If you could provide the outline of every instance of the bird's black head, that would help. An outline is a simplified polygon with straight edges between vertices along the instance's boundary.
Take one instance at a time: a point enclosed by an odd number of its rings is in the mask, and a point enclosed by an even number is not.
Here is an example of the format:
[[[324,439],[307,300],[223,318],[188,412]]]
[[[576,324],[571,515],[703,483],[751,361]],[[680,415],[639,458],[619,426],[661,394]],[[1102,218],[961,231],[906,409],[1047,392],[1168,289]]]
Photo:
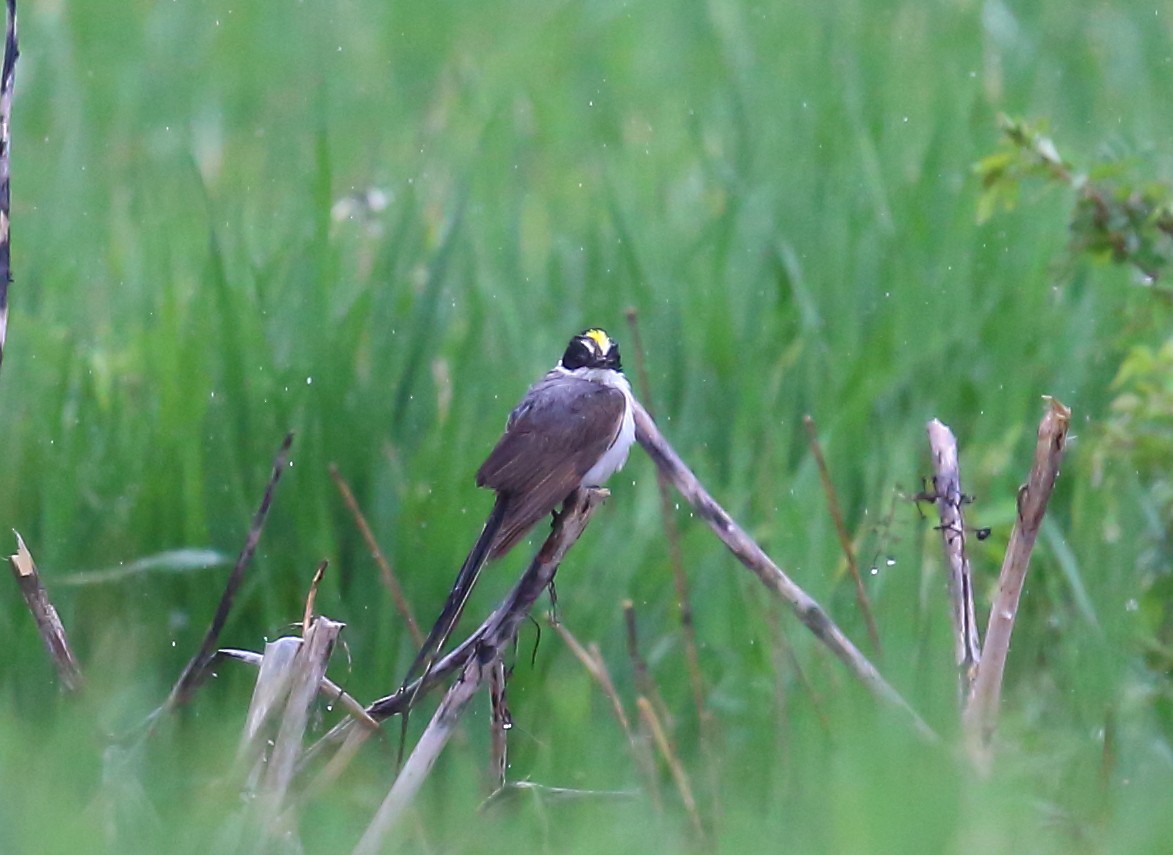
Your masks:
[[[622,370],[621,367],[618,342],[613,339],[602,329],[593,328],[586,330],[572,338],[561,360],[561,366],[570,371],[580,368],[608,368],[618,371]]]

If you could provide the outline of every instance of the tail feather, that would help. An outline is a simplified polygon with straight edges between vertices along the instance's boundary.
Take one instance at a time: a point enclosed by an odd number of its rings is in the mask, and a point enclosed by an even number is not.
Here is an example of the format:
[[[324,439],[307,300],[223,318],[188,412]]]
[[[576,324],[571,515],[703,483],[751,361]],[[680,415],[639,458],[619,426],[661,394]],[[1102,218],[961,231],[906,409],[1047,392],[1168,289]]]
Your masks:
[[[443,609],[412,664],[404,681],[405,687],[417,676],[426,677],[436,658],[456,626],[483,567],[491,557],[495,557],[492,547],[506,515],[507,499],[499,494],[481,533],[461,567]]]

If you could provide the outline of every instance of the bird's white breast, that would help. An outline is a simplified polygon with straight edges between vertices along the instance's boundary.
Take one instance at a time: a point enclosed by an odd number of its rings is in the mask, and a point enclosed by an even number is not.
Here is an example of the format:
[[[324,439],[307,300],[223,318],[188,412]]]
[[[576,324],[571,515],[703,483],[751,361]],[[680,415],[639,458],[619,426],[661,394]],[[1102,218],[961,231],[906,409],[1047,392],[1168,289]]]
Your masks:
[[[613,474],[624,466],[631,446],[635,439],[635,432],[632,401],[632,394],[629,382],[620,372],[596,369],[589,372],[588,379],[616,388],[624,394],[625,405],[621,426],[615,440],[599,460],[584,476],[580,486],[601,486]]]

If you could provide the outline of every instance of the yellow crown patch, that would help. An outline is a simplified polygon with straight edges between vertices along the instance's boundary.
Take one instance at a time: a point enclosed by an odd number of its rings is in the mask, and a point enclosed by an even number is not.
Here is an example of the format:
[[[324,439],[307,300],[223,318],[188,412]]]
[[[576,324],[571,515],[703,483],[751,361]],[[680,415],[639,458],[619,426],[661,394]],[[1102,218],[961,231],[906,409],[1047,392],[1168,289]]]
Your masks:
[[[612,341],[604,330],[596,328],[586,330],[583,335],[595,341],[599,348],[601,353],[606,353],[612,348]]]

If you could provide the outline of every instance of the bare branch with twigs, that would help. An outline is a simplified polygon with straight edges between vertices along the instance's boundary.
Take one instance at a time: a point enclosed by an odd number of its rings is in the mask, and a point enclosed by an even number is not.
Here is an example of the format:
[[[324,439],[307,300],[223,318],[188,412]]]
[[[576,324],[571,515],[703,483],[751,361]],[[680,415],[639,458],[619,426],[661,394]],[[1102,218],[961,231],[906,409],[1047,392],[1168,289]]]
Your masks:
[[[1058,475],[1068,433],[1071,410],[1054,398],[1046,397],[1047,410],[1038,428],[1034,461],[1027,483],[1020,488],[1017,499],[1017,516],[1001,569],[997,591],[991,608],[984,651],[970,702],[963,715],[967,745],[979,768],[988,768],[990,742],[996,725],[1007,656],[1020,598],[1034,544]]]

